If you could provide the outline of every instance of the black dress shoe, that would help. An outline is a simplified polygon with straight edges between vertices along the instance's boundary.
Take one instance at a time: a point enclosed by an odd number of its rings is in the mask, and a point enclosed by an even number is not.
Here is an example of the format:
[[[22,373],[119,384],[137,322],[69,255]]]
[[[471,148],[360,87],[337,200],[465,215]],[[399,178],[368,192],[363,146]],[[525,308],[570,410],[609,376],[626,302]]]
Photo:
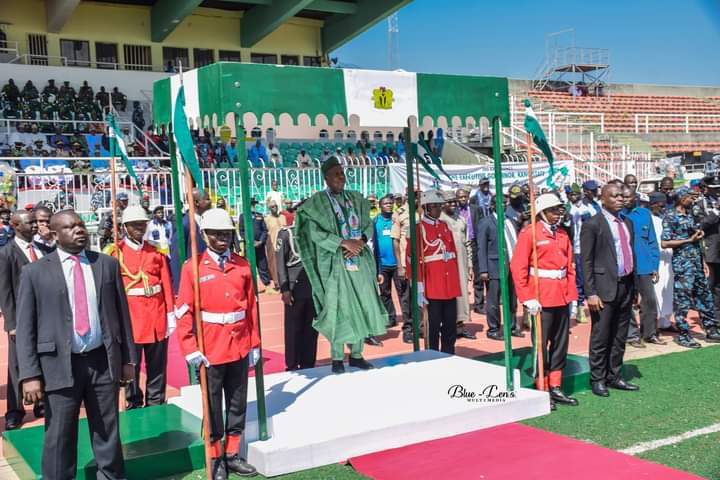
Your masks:
[[[511,334],[513,337],[520,338],[524,338],[525,336],[522,330],[520,329],[514,329],[516,330],[512,330]]]
[[[234,454],[234,455],[226,457],[227,470],[239,476],[245,477],[249,477],[257,475],[256,469],[251,465],[241,458],[239,454]]]
[[[403,332],[403,336],[402,338],[404,343],[408,344],[412,344],[414,341],[414,340],[412,332]]]
[[[556,411],[557,409],[555,401],[554,401],[551,396],[550,401],[550,407],[551,411]]]
[[[216,458],[212,459],[211,470],[213,480],[227,480],[228,476],[224,457],[223,459],[221,456],[220,458]]]
[[[674,338],[674,342],[679,345],[686,348],[696,349],[701,348],[701,345],[696,341],[688,334],[681,334]]]
[[[371,346],[379,347],[383,346],[383,343],[374,336],[369,336],[365,339],[365,343]]]
[[[503,340],[503,336],[502,332],[498,330],[499,331],[488,331],[486,334],[487,338],[495,340],[502,341]]]
[[[466,330],[462,330],[461,332],[457,334],[457,338],[463,338],[473,340],[477,339],[476,335]]]
[[[605,386],[605,382],[601,381],[596,381],[598,382],[592,382],[591,387],[592,385],[592,393],[598,396],[604,397],[608,397],[609,396],[609,392],[606,385]]]
[[[567,405],[575,406],[579,405],[578,400],[573,397],[567,395],[558,387],[550,387],[550,398],[556,403]]]
[[[667,333],[680,333],[680,329],[674,324],[671,324],[669,327],[661,328],[658,329],[659,331]]]
[[[713,327],[708,329],[706,335],[706,339],[705,337],[706,342],[710,342],[715,343],[720,342],[720,333],[716,327]]]
[[[639,386],[635,385],[631,383],[627,382],[621,378],[607,384],[609,387],[614,389],[628,391],[635,391],[639,390]]]
[[[363,358],[356,358],[350,357],[349,362],[349,366],[364,370],[374,369],[375,368],[372,364],[368,362]]]
[[[643,341],[647,344],[666,345],[666,342],[662,340],[658,337],[659,336],[655,334],[648,338]]]
[[[646,345],[639,339],[634,339],[627,342],[627,345],[631,346],[635,348],[646,348]]]
[[[342,360],[340,361],[333,360],[332,363],[332,373],[339,374],[344,373],[345,371],[344,365]]]
[[[19,415],[11,415],[6,417],[5,422],[5,431],[17,429],[21,427],[23,422],[23,417]]]
[[[44,402],[41,401],[33,405],[33,413],[36,418],[44,418],[45,408]]]

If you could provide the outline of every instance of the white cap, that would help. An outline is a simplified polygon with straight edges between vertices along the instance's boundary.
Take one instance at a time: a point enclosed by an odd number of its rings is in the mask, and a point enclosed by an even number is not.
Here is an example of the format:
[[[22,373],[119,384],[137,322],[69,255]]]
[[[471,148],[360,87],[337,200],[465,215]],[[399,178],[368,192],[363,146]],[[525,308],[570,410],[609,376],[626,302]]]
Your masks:
[[[208,209],[202,216],[200,224],[201,230],[234,230],[234,226],[230,216],[226,210],[218,208]]]
[[[430,204],[444,204],[446,201],[441,191],[434,189],[422,192],[421,201],[422,206]]]
[[[145,221],[145,222],[149,221],[148,215],[143,207],[138,205],[133,205],[128,207],[123,211],[122,218],[122,224],[134,222]]]
[[[558,196],[552,193],[545,193],[538,196],[535,200],[535,209],[537,213],[539,213],[549,208],[563,205],[563,203]]]

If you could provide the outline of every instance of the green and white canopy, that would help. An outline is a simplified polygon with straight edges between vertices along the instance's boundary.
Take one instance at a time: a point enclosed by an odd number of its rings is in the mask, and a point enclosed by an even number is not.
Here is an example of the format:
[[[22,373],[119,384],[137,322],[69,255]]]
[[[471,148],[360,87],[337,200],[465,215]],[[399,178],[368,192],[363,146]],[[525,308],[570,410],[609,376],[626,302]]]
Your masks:
[[[358,116],[359,126],[405,127],[409,117],[414,117],[421,126],[429,116],[435,126],[443,116],[448,125],[478,123],[481,116],[491,120],[498,116],[504,124],[509,124],[508,83],[506,78],[413,73],[401,71],[384,71],[305,67],[222,62],[182,73],[186,99],[186,112],[193,122],[202,126],[220,126],[227,123],[226,118],[229,113],[254,114],[259,125],[264,114],[273,115],[276,124],[280,124],[280,114],[290,115],[293,124],[301,124],[300,115],[307,115],[312,126],[323,122],[333,126],[336,116],[341,116],[343,125],[350,125],[352,116]],[[155,124],[169,124],[176,95],[181,83],[181,74],[154,82],[153,102]]]

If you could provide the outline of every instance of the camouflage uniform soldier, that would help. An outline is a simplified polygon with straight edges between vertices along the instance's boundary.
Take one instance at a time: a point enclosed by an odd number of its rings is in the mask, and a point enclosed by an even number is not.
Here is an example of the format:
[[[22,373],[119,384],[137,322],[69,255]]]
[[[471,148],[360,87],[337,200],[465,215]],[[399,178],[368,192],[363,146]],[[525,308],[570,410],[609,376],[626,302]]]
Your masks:
[[[661,240],[662,248],[673,248],[672,266],[675,277],[674,282],[673,305],[676,325],[681,332],[675,339],[676,343],[687,348],[698,348],[702,346],[690,336],[686,317],[690,308],[698,312],[706,334],[706,341],[719,342],[720,338],[714,312],[713,299],[704,270],[703,254],[701,244],[704,234],[695,218],[690,214],[696,195],[685,186],[676,190],[675,208],[667,214],[663,222],[663,230]]]

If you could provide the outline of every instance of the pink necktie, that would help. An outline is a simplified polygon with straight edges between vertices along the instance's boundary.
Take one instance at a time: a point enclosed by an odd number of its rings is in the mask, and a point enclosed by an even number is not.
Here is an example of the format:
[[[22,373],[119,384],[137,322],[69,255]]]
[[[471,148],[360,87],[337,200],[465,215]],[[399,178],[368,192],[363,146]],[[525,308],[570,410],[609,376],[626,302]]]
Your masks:
[[[90,327],[85,280],[79,257],[74,255],[70,257],[74,262],[73,276],[74,292],[75,318],[75,330],[79,336],[84,336],[90,331]]]
[[[631,273],[633,269],[633,261],[632,254],[623,223],[619,218],[616,218],[621,246],[621,250],[623,257],[624,275]]]

